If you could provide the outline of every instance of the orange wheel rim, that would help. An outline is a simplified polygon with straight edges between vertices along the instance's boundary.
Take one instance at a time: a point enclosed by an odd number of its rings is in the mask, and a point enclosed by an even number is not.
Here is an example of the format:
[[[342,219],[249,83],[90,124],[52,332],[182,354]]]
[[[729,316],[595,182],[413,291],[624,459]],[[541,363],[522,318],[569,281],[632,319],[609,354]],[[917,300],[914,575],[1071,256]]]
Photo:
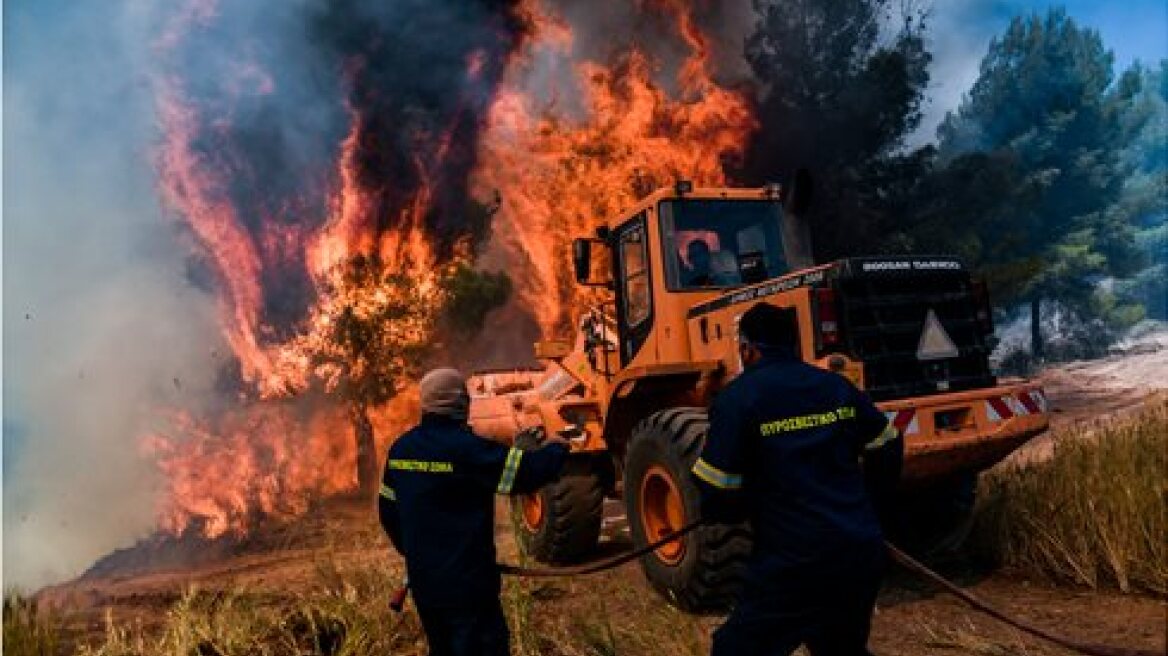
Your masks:
[[[539,493],[521,495],[520,501],[521,505],[521,514],[525,528],[532,532],[538,531],[544,519],[544,509],[542,497]]]
[[[647,470],[642,478],[640,489],[641,515],[642,528],[647,542],[651,543],[679,530],[685,526],[685,512],[681,493],[672,475],[664,468],[655,464]],[[681,561],[685,553],[685,539],[679,539],[661,546],[654,552],[660,560],[670,565],[674,565]]]

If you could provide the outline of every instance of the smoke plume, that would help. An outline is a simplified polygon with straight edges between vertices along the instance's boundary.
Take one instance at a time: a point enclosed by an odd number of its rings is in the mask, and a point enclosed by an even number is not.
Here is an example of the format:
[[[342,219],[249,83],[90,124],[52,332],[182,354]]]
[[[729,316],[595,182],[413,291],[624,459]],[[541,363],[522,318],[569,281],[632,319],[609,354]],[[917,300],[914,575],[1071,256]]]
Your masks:
[[[153,529],[157,485],[151,464],[141,459],[136,438],[156,420],[153,409],[166,405],[201,406],[209,397],[218,348],[211,295],[188,284],[182,247],[160,217],[148,162],[152,115],[144,77],[146,18],[137,5],[113,6],[57,2],[6,5],[4,148],[4,443],[4,577],[6,585],[34,586],[76,573],[96,557]]]

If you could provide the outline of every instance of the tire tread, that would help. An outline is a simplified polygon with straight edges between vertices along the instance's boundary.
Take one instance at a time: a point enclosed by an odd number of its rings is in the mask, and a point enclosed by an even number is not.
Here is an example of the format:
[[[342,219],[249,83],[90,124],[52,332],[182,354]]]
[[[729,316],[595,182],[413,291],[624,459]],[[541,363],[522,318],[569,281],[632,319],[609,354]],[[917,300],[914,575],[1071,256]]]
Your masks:
[[[543,495],[547,517],[544,526],[536,532],[529,531],[520,520],[521,501],[518,497],[512,498],[511,511],[517,520],[520,546],[529,555],[541,562],[553,564],[564,564],[578,561],[592,551],[598,543],[601,526],[604,492],[600,476],[586,459],[573,459],[567,463],[561,476],[537,492]],[[543,429],[530,429],[517,436],[515,443],[520,448],[535,448]]]
[[[744,525],[705,525],[697,529],[690,537],[689,548],[697,550],[697,562],[688,576],[680,585],[671,586],[665,581],[654,579],[655,570],[643,561],[645,571],[652,585],[677,606],[690,611],[703,612],[727,609],[733,602],[739,589],[752,543],[749,531]],[[704,408],[680,407],[657,412],[643,420],[633,431],[633,440],[655,440],[662,447],[676,454],[687,470],[696,461],[708,429],[708,415]],[[629,523],[631,529],[639,520],[632,511],[634,504],[626,504],[630,509]],[[635,487],[626,482],[626,495]],[[691,481],[681,485],[694,485]],[[655,558],[650,554],[646,559]]]

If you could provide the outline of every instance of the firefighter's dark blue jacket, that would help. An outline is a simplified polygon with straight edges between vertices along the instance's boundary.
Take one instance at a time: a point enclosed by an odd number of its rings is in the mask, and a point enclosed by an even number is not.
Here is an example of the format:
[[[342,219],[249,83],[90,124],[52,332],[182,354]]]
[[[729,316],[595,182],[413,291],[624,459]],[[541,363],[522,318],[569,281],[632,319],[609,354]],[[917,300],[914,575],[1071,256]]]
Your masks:
[[[494,540],[495,494],[531,493],[558,476],[568,451],[564,445],[552,444],[535,451],[522,451],[476,436],[465,424],[442,416],[426,414],[419,425],[402,435],[390,448],[384,469],[379,499],[379,520],[395,547],[405,557],[411,590],[417,604],[432,607],[473,605],[498,596],[500,588]]]
[[[754,557],[780,565],[817,563],[838,555],[838,549],[879,545],[883,534],[868,491],[884,497],[896,487],[903,453],[903,440],[872,402],[843,377],[802,362],[791,353],[769,348],[764,355],[719,393],[711,409],[710,431],[702,452],[692,470],[701,483],[703,515],[708,519],[734,520],[734,509],[743,509],[754,533]]]

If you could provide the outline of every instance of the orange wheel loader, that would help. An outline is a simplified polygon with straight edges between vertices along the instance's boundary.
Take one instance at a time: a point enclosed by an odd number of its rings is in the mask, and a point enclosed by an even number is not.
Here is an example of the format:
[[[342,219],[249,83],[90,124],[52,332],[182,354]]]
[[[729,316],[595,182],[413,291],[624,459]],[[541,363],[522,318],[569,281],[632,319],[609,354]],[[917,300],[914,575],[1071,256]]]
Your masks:
[[[513,511],[523,548],[541,562],[564,563],[585,558],[598,545],[604,498],[623,499],[632,539],[638,548],[686,525],[698,516],[698,494],[689,472],[707,434],[707,410],[714,395],[740,372],[737,323],[742,313],[759,301],[797,310],[802,359],[847,377],[872,397],[906,438],[904,493],[955,517],[969,513],[975,476],[1048,427],[1048,408],[1043,389],[1030,381],[999,382],[989,368],[992,313],[984,283],[975,281],[956,258],[940,256],[855,257],[818,265],[810,259],[810,229],[802,217],[798,184],[788,194],[776,184],[759,189],[698,188],[683,182],[657,191],[595,232],[572,242],[576,282],[595,289],[596,304],[582,309],[574,340],[539,342],[534,349],[542,369],[484,372],[471,376],[471,424],[478,433],[523,447],[536,444],[544,433],[569,437],[574,450],[564,476],[536,494],[514,500]],[[641,559],[649,581],[675,605],[693,611],[725,608],[734,596],[751,542],[744,526],[705,526]]]

